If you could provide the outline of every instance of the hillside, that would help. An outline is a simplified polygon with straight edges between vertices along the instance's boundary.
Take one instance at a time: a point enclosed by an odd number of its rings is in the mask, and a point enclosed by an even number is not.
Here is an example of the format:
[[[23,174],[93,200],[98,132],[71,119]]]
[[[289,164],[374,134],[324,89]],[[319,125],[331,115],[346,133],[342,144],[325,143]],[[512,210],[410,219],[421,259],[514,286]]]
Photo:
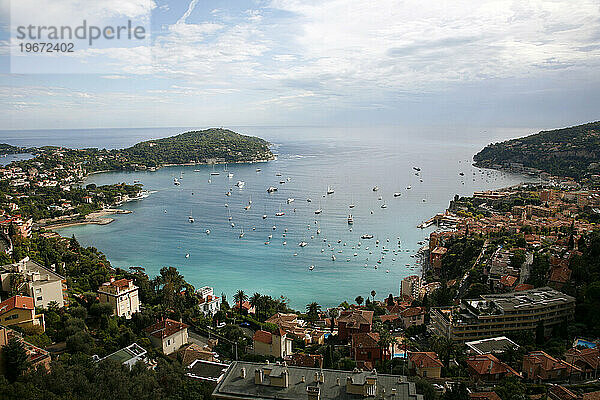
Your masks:
[[[273,155],[269,148],[269,143],[261,138],[242,135],[226,129],[213,128],[201,131],[191,131],[167,138],[147,141],[139,143],[129,148],[121,150],[120,153],[127,158],[129,162],[143,164],[149,166],[156,166],[164,164],[180,164],[194,162],[243,162],[273,159]]]
[[[577,179],[581,179],[589,175],[600,173],[600,121],[576,126],[548,131],[544,131],[521,138],[509,140],[504,142],[490,144],[474,156],[475,165],[482,167],[507,167],[514,163],[520,163],[523,167],[537,169],[558,176],[567,176]]]

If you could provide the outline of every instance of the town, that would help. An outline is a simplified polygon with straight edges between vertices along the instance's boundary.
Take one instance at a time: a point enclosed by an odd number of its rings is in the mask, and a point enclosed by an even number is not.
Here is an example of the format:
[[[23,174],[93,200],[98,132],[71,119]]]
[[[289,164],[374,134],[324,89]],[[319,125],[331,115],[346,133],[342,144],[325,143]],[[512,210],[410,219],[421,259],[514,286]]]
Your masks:
[[[29,160],[0,168],[2,219],[0,331],[2,373],[13,386],[39,384],[35,377],[43,374],[69,385],[64,369],[79,369],[83,374],[98,370],[117,370],[124,378],[145,373],[164,397],[186,392],[207,398],[341,398],[345,396],[415,399],[589,399],[600,394],[598,378],[600,322],[595,311],[600,307],[600,265],[597,260],[600,238],[594,226],[600,210],[600,193],[567,179],[551,178],[494,191],[475,192],[472,197],[454,197],[446,211],[421,224],[421,229],[436,225],[419,252],[423,267],[421,275],[410,275],[398,283],[398,293],[364,293],[323,310],[316,299],[303,310],[290,309],[287,299],[239,290],[231,300],[209,285],[195,289],[173,267],[164,267],[156,278],[150,278],[140,266],[127,270],[115,269],[99,250],[80,246],[75,238],[64,238],[50,230],[57,224],[77,220],[143,196],[141,185],[80,186],[91,161],[68,155],[74,150],[49,149]],[[169,376],[178,384],[162,385],[157,376]],[[111,156],[98,153],[95,163],[106,162]],[[50,385],[38,389],[46,394],[56,390]],[[103,386],[109,397],[114,388]]]

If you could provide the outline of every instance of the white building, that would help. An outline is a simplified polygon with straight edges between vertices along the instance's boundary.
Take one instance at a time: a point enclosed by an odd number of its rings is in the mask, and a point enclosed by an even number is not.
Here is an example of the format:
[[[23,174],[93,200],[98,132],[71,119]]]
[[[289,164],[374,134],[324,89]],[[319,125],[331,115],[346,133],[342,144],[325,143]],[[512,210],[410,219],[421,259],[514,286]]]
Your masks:
[[[206,286],[197,290],[196,293],[199,297],[199,306],[204,315],[213,315],[220,310],[221,304],[221,297],[214,296],[213,287]]]
[[[98,290],[99,299],[100,303],[107,303],[112,305],[114,314],[119,317],[123,317],[130,319],[134,313],[139,312],[140,308],[140,303],[138,295],[138,287],[134,285],[132,280],[126,279],[115,280],[112,277],[111,280],[102,284]]]

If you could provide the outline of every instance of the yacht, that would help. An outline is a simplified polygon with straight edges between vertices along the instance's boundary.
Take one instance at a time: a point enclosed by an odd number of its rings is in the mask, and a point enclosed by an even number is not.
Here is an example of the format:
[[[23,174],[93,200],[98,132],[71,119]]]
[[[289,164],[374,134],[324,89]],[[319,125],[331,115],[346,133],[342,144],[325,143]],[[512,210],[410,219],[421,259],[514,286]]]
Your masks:
[[[421,169],[415,166],[413,166],[413,169],[416,171],[421,171]]]
[[[278,189],[276,187],[270,186],[267,190],[268,193],[272,193],[277,191]]]
[[[243,208],[246,210],[249,210],[251,207],[251,205],[249,204]]]
[[[229,172],[227,176],[230,180],[231,179],[234,177],[234,174],[230,172]]]
[[[334,261],[336,260],[336,259],[335,255],[332,254],[331,258],[333,262]]]
[[[308,197],[306,201],[310,203],[311,202],[313,201],[309,198]]]
[[[332,187],[328,186],[327,188],[327,192],[325,192],[329,195],[334,193],[334,189]]]
[[[293,198],[288,198],[287,200],[287,204],[291,204],[290,203],[294,202],[295,199]]]
[[[237,181],[236,186],[241,189],[242,188],[245,186],[245,182],[243,181]]]
[[[309,268],[310,271],[314,270],[315,266],[313,265],[312,264]]]
[[[286,214],[282,211],[281,210],[281,206],[279,210],[275,215],[278,216],[282,216]]]
[[[211,235],[210,234],[211,231],[209,229],[205,229],[207,230],[205,231],[207,235]]]
[[[267,215],[265,214],[263,214],[262,219],[266,219],[267,217]]]
[[[188,253],[186,253],[185,258],[189,258],[190,256],[190,254]]]
[[[188,216],[188,220],[190,223],[194,223],[195,221],[195,220],[192,215],[192,214],[191,212],[189,218]]]
[[[231,191],[228,191],[226,194],[226,196],[231,196],[232,195]]]
[[[303,247],[307,246],[308,243],[304,241],[301,241],[299,244],[300,247]]]
[[[387,203],[386,205],[385,203],[381,205],[382,210],[383,209],[387,208]]]
[[[401,193],[400,192],[396,192],[392,195],[395,197],[397,197],[401,196]]]
[[[239,235],[239,238],[243,238],[244,234],[244,232],[243,228],[242,228]]]
[[[318,208],[320,209],[315,210],[314,213],[317,214],[321,214],[322,213],[322,209]]]
[[[410,190],[411,190],[411,186],[409,186],[405,189]]]
[[[282,174],[278,172],[277,174],[276,172],[276,176],[278,177],[282,176]]]
[[[175,177],[173,182],[175,186],[179,186],[180,184],[179,180],[176,178]]]
[[[276,226],[274,224],[272,227],[272,230],[276,230]]]
[[[350,204],[348,207],[351,209],[355,207],[355,204]]]
[[[373,235],[369,234],[365,234],[361,236],[361,239],[372,239],[373,237]],[[368,248],[367,249],[368,251]]]
[[[257,173],[262,171],[261,170],[260,168],[256,168],[256,171]]]
[[[350,225],[354,224],[353,223],[353,218],[352,214],[349,214],[347,219],[347,223]]]
[[[375,192],[379,190],[378,186],[374,186],[372,190],[373,191]]]

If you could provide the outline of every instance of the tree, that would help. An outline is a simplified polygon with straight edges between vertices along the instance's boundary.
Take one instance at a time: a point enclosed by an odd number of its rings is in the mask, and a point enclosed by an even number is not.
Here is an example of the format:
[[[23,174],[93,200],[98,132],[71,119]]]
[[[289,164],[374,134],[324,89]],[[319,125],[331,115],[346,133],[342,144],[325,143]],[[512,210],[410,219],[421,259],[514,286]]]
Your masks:
[[[260,293],[256,292],[252,295],[252,296],[249,301],[250,305],[255,308],[256,315],[259,315],[259,312],[260,306],[262,302],[262,296]]]
[[[374,298],[376,294],[376,291],[374,290],[372,290],[371,293],[370,293],[373,300],[374,302]]]
[[[464,382],[460,382],[452,385],[444,394],[442,397],[442,400],[469,400],[469,394],[466,386]]]
[[[360,295],[355,298],[355,301],[359,306],[363,304],[364,300],[364,298]]]
[[[240,289],[241,290],[238,290],[234,296],[234,302],[236,302],[239,306],[239,313],[242,314],[243,304],[243,302],[247,300],[248,297],[247,296],[244,291]]]
[[[435,336],[433,339],[432,346],[433,350],[439,355],[442,362],[447,369],[448,369],[450,360],[457,352],[456,346],[452,340],[447,338],[443,336]]]
[[[524,400],[528,399],[526,392],[525,387],[520,380],[516,377],[513,376],[504,378],[493,390],[500,396],[502,400]]]
[[[315,321],[319,318],[319,314],[321,310],[321,306],[317,303],[315,302],[306,305],[307,314],[307,318],[310,322],[314,322]]]
[[[2,348],[4,363],[4,368],[6,376],[9,381],[13,382],[27,370],[30,365],[27,353],[23,344],[21,341],[13,337]]]
[[[393,295],[390,293],[387,299],[387,306],[392,306],[396,303],[395,302]]]

